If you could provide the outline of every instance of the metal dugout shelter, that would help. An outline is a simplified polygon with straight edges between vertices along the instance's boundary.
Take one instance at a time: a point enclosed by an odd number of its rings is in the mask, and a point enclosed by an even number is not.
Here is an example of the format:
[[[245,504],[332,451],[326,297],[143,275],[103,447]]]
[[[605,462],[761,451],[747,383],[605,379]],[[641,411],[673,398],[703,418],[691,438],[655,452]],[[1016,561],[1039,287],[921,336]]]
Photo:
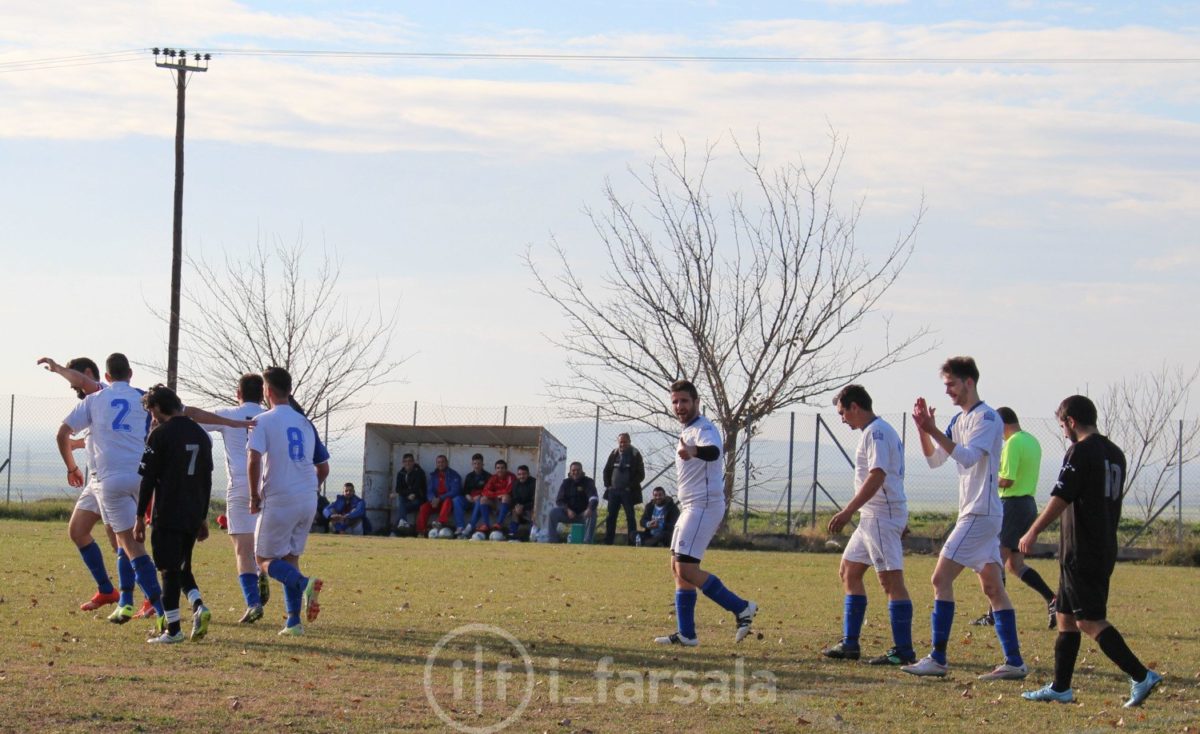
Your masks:
[[[377,423],[366,423],[365,428],[364,459],[362,494],[367,504],[368,517],[375,528],[388,528],[396,523],[394,502],[389,498],[404,454],[411,453],[427,474],[434,469],[436,455],[446,454],[450,467],[464,476],[471,471],[471,456],[476,453],[483,454],[485,471],[492,472],[496,460],[504,459],[513,473],[518,465],[527,465],[536,481],[535,503],[532,517],[535,524],[545,528],[560,483],[566,472],[566,446],[541,426],[497,426],[463,425],[421,426]]]

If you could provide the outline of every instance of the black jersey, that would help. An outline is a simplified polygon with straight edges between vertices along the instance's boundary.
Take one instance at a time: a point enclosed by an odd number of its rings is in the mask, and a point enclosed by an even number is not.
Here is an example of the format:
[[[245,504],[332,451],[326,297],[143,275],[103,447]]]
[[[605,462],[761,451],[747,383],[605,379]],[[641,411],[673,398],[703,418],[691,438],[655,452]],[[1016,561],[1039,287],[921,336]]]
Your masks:
[[[153,497],[153,522],[156,528],[196,532],[205,521],[210,499],[213,464],[211,440],[206,431],[191,419],[178,414],[153,430],[146,439],[146,446],[139,471],[142,477],[137,516],[143,516]]]
[[[1061,517],[1060,558],[1063,565],[1083,569],[1111,570],[1117,554],[1117,530],[1120,517],[1127,462],[1122,451],[1105,436],[1093,434],[1071,446],[1066,453],[1057,483],[1051,494],[1067,502],[1068,506]]]

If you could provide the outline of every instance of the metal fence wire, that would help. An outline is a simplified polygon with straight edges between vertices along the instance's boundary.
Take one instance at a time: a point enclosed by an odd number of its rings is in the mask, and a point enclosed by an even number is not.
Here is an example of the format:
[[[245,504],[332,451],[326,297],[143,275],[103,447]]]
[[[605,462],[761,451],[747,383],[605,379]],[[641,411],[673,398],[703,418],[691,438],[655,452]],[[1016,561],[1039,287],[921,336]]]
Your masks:
[[[779,413],[764,419],[743,436],[737,458],[730,526],[736,530],[751,530],[750,518],[755,516],[754,533],[787,533],[810,525],[819,517],[845,504],[854,493],[852,462],[859,435],[842,423],[832,410]],[[543,427],[567,447],[569,461],[580,461],[589,475],[597,477],[620,432],[627,432],[645,458],[648,488],[661,485],[674,494],[674,432],[602,420],[599,413],[565,406],[454,406],[417,401],[410,403],[376,403],[341,412],[321,426],[332,455],[330,486],[363,479],[364,425],[369,422],[409,425],[498,425]],[[49,398],[9,395],[6,440],[0,447],[0,484],[6,502],[29,502],[48,498],[73,499],[78,491],[69,488],[54,439],[59,426],[77,401],[71,397]],[[1170,520],[1180,524],[1200,520],[1199,468],[1182,450],[1170,449],[1150,456],[1126,490],[1124,516],[1145,521]],[[929,470],[907,413],[881,414],[905,438],[906,490],[910,512],[955,513],[957,509],[956,474],[950,469]],[[1040,505],[1048,499],[1067,444],[1053,418],[1025,418],[1021,427],[1038,439],[1043,451],[1037,495]],[[1200,425],[1196,420],[1171,423],[1164,445],[1180,448],[1191,443]],[[214,441],[214,488],[223,487],[226,482],[222,441]]]

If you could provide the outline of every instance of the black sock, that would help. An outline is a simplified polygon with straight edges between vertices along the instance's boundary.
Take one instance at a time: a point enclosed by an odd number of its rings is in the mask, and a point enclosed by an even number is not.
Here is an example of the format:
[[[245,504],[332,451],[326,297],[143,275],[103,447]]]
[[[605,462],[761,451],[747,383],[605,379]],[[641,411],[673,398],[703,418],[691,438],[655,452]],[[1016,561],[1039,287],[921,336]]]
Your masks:
[[[194,612],[198,610],[203,604],[202,599],[198,597],[192,604],[192,611]]]
[[[1122,636],[1115,627],[1110,626],[1104,629],[1095,639],[1104,654],[1132,679],[1139,682],[1145,679],[1147,670],[1127,645]]]
[[[1081,643],[1081,633],[1077,630],[1072,632],[1059,632],[1056,639],[1054,649],[1054,681],[1051,688],[1058,692],[1065,692],[1071,688],[1073,673]]]
[[[168,633],[173,636],[179,634],[181,631],[181,621],[175,621],[173,622],[169,622],[167,628]]]
[[[1025,565],[1024,570],[1020,576],[1021,581],[1036,591],[1049,603],[1054,597],[1054,594],[1039,574],[1031,567]]]

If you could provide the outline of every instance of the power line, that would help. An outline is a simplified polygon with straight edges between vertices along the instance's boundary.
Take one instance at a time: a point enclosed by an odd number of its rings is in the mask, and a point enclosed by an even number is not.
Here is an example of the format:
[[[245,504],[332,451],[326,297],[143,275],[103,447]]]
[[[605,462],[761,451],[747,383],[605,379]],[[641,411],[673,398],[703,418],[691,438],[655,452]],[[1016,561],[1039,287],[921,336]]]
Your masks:
[[[649,62],[773,63],[794,64],[1006,64],[1010,65],[1099,64],[1200,64],[1200,57],[1041,57],[1019,58],[995,57],[809,56],[750,56],[583,54],[540,52],[415,52],[264,49],[230,49],[216,48],[207,50],[214,54],[237,56],[330,58],[380,58],[440,60],[587,61]]]
[[[129,62],[142,59],[149,49],[131,49],[127,50],[52,57],[7,61],[0,61],[0,73],[8,73],[26,71],[48,70],[71,67],[113,63]]]
[[[947,65],[1000,65],[1007,66],[1030,65],[1187,65],[1200,63],[1200,57],[1035,57],[1021,58],[978,56],[933,57],[879,56],[752,56],[641,54],[602,54],[535,52],[434,52],[365,50],[357,51],[333,50],[212,48],[200,51],[215,55],[274,58],[317,58],[337,60],[368,59],[385,60],[547,62],[693,63],[811,65],[840,64]],[[0,74],[136,61],[152,50],[147,48],[8,61],[0,61]]]

